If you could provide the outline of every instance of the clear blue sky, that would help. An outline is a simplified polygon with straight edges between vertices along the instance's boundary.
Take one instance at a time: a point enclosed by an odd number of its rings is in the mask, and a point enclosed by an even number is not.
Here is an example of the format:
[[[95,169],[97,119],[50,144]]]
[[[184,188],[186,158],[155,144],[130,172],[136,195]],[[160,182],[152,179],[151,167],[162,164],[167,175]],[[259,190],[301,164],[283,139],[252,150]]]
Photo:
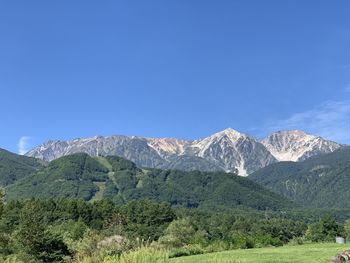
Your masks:
[[[120,134],[161,137],[200,138],[228,127],[259,137],[263,136],[275,129],[301,129],[343,142],[350,142],[350,1],[294,0],[254,0],[219,0],[119,1],[23,1],[9,0],[0,2],[0,108],[1,112],[0,147],[18,152],[17,144],[22,136],[30,137],[22,147],[30,148],[50,139],[68,139],[87,136]]]

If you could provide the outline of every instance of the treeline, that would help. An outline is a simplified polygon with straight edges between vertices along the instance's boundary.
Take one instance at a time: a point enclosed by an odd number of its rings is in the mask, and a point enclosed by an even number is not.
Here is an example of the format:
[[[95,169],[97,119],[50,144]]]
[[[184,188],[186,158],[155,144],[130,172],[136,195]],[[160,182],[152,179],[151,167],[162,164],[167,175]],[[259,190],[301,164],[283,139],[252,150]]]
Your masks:
[[[0,233],[0,253],[3,261],[14,262],[78,262],[82,258],[88,257],[101,252],[101,256],[112,255],[118,256],[125,250],[134,249],[138,240],[152,241],[159,239],[167,227],[176,217],[175,213],[167,203],[155,203],[147,200],[131,202],[124,206],[116,206],[111,201],[103,200],[92,204],[81,200],[66,199],[50,200],[40,200],[32,199],[24,201],[12,201],[1,207]],[[108,242],[105,249],[100,243],[103,239],[119,235],[122,242]]]
[[[338,224],[333,217],[328,216],[319,221],[308,226],[304,222],[271,213],[243,212],[216,212],[193,209],[182,209],[174,210],[168,203],[158,203],[147,200],[132,201],[125,205],[117,205],[111,201],[105,200],[89,203],[81,200],[67,199],[55,199],[45,200],[29,199],[31,200],[13,201],[0,205],[0,261],[12,262],[123,262],[123,258],[140,251],[152,250],[151,255],[159,253],[166,253],[166,257],[173,257],[239,248],[247,248],[271,246],[279,246],[292,242],[296,243],[329,241],[334,240],[335,235],[343,234],[350,229]]]

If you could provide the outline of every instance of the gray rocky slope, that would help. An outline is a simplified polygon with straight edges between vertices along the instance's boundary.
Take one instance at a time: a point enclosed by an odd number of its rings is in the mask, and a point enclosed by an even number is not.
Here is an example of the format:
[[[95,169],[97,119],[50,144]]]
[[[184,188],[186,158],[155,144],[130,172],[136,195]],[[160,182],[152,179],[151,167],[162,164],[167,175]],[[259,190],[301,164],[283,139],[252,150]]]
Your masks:
[[[84,152],[92,156],[104,155],[117,155],[132,161],[141,167],[147,167],[168,169],[213,171],[222,170],[229,172],[236,172],[240,175],[245,176],[272,163],[280,161],[299,161],[318,154],[331,152],[340,147],[337,143],[325,140],[320,137],[306,134],[300,131],[288,131],[275,133],[260,142],[252,137],[229,128],[223,131],[216,133],[206,138],[193,141],[167,138],[150,138],[134,136],[103,136],[65,141],[49,141],[29,151],[26,155],[49,161],[67,155],[80,152]]]

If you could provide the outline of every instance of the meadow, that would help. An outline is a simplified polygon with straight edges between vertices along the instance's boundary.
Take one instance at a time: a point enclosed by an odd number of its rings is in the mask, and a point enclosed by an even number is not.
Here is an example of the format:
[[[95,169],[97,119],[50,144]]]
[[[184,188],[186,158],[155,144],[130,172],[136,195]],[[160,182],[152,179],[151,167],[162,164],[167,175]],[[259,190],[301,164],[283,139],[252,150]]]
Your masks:
[[[248,249],[234,250],[215,253],[205,254],[194,256],[183,257],[171,259],[170,262],[175,263],[213,263],[217,262],[224,263],[329,263],[336,254],[348,249],[350,245],[348,244],[342,245],[331,243],[324,243],[320,244],[310,244],[291,246],[286,246],[274,248],[273,247],[267,248]]]

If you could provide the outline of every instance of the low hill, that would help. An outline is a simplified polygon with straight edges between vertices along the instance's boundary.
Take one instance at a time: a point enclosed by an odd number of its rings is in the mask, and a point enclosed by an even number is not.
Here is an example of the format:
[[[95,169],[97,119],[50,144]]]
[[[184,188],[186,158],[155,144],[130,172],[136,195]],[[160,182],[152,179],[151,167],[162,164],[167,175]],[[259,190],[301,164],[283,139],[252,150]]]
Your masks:
[[[47,166],[7,187],[7,199],[12,199],[36,197],[43,198],[58,197],[81,198],[89,201],[97,200],[101,198],[109,198],[118,203],[123,203],[136,199],[150,199],[158,201],[167,201],[174,206],[193,207],[219,207],[226,208],[247,207],[255,209],[280,209],[294,206],[290,201],[266,189],[250,180],[231,173],[217,172],[201,172],[197,171],[185,172],[177,170],[139,169],[134,163],[116,156],[98,157],[93,158],[86,154],[80,153],[59,158],[51,162]]]
[[[22,178],[27,175],[31,174],[41,168],[44,162],[34,158],[15,154],[5,150],[0,149],[0,185],[5,186],[11,184],[17,180]]]
[[[302,162],[282,162],[273,164],[259,170],[248,177],[250,179],[272,190],[305,206],[319,208],[350,208],[350,193],[349,189],[350,183],[350,147],[344,147],[332,153],[322,155],[308,159]]]

